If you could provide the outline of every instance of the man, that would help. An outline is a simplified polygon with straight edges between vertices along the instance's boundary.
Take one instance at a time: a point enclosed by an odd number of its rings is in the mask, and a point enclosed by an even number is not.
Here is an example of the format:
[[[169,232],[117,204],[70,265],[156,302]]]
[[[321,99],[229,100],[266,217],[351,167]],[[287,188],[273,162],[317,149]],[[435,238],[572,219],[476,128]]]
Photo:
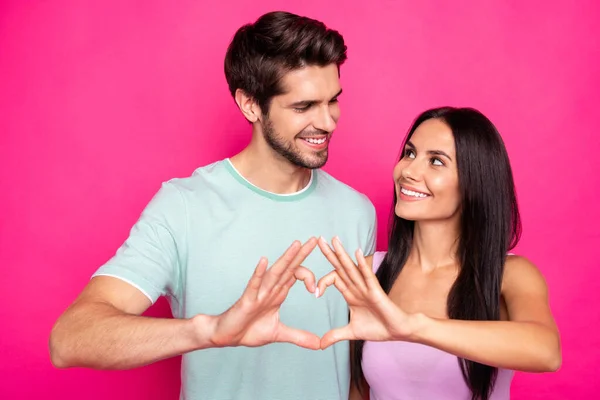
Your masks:
[[[117,254],[96,272],[85,289],[56,323],[50,338],[51,359],[56,367],[83,367],[103,369],[130,369],[182,354],[182,399],[288,399],[348,399],[349,382],[349,353],[347,341],[321,351],[319,338],[331,329],[348,324],[348,307],[338,291],[329,291],[319,298],[314,281],[333,269],[319,250],[313,252],[317,237],[339,236],[348,249],[362,248],[367,256],[375,251],[375,209],[367,198],[319,169],[328,161],[328,147],[340,114],[338,100],[341,90],[338,71],[346,58],[346,48],[342,36],[318,21],[283,12],[266,13],[254,23],[238,29],[225,56],[225,73],[231,94],[242,113],[252,126],[252,138],[248,146],[235,156],[199,168],[189,177],[166,181],[144,210]],[[161,296],[167,296],[175,319],[160,319],[140,316]],[[278,260],[267,270],[268,260]],[[295,280],[304,280],[306,289]]]

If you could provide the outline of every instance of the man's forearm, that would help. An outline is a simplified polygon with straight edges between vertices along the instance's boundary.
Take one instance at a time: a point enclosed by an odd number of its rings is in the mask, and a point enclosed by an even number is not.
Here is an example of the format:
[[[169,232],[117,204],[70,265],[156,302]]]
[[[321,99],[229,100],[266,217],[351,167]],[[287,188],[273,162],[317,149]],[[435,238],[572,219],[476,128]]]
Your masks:
[[[61,317],[53,329],[50,338],[50,351],[53,364],[58,368],[83,367],[98,369],[130,369],[146,365],[192,351],[210,347],[210,334],[212,327],[212,318],[207,316],[193,319],[162,319],[126,314],[106,303],[88,303],[84,304],[76,304]]]

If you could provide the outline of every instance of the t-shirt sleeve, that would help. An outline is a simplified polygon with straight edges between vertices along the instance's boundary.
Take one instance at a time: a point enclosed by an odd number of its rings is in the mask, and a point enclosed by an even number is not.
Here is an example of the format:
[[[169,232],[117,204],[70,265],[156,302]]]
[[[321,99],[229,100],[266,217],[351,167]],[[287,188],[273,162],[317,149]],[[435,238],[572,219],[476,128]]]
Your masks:
[[[92,276],[110,276],[118,278],[136,287],[154,303],[160,296],[173,295],[177,293],[179,279],[181,246],[185,243],[183,239],[185,232],[185,205],[182,195],[174,184],[165,182],[144,209],[139,218],[130,231],[126,240],[118,249],[115,255],[95,272]]]
[[[368,228],[368,232],[365,247],[363,251],[365,256],[372,255],[376,251],[377,239],[377,221],[376,210],[374,206],[370,200],[365,196],[367,204]]]

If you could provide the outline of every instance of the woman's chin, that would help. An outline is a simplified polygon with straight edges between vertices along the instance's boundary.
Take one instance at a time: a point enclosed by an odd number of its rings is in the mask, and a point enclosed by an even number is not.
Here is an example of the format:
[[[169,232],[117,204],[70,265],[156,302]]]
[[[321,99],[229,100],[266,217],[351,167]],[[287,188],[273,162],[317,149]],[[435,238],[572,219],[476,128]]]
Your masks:
[[[415,215],[415,213],[411,213],[407,212],[404,210],[398,210],[398,208],[396,208],[395,213],[396,216],[402,219],[415,222],[420,220],[422,219],[419,215]]]
[[[404,219],[408,221],[418,221],[422,219],[425,219],[423,215],[419,213],[412,212],[408,210],[400,204],[398,204],[395,209],[394,211],[397,217],[400,218]]]

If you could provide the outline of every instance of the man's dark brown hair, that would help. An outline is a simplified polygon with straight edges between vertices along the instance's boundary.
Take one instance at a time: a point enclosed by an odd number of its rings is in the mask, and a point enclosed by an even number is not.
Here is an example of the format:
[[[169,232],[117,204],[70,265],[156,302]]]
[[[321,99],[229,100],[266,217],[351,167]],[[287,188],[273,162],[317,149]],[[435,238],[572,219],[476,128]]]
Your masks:
[[[254,23],[245,25],[237,31],[228,48],[225,59],[225,74],[232,97],[238,88],[257,101],[263,113],[268,114],[271,98],[284,93],[280,83],[282,78],[287,72],[307,66],[326,66],[335,63],[338,68],[347,60],[346,47],[343,37],[337,31],[327,28],[323,22],[286,12],[278,11],[265,14]]]

